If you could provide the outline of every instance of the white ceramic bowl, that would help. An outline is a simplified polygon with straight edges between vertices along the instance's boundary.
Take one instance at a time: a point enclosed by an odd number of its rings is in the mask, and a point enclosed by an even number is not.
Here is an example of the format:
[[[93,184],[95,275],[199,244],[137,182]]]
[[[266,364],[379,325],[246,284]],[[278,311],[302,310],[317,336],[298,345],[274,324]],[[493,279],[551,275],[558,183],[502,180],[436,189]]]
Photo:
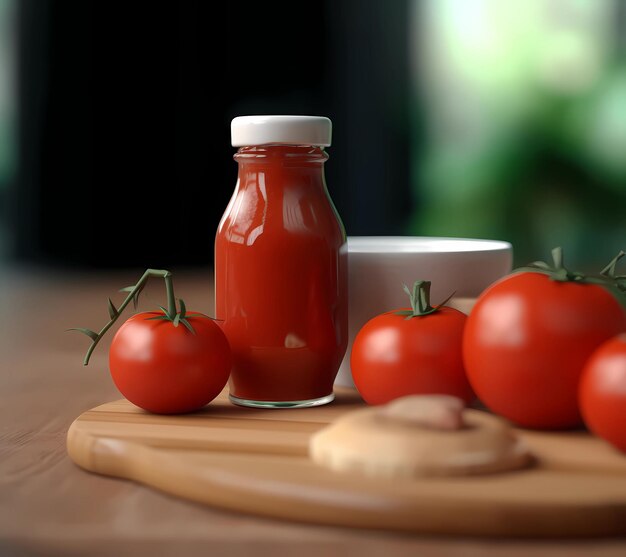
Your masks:
[[[512,263],[512,246],[508,242],[472,239],[380,236],[376,237],[348,237],[349,295],[349,346],[335,383],[342,386],[354,387],[349,364],[352,343],[360,328],[371,318],[386,311],[410,306],[408,297],[403,290],[403,284],[410,286],[417,280],[428,280],[432,281],[431,296],[433,305],[439,303],[456,291],[456,297],[476,297],[494,281],[510,272]]]

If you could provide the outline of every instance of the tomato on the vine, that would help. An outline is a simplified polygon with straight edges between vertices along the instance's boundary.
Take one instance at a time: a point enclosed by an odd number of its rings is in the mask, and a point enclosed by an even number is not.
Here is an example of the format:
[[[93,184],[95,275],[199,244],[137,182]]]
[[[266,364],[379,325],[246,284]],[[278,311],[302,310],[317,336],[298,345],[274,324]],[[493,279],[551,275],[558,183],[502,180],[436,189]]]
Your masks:
[[[144,312],[132,316],[122,325],[113,338],[109,353],[109,367],[112,378],[119,391],[132,403],[153,413],[182,413],[197,410],[211,401],[222,391],[228,379],[231,366],[231,356],[229,344],[220,327],[207,316],[197,313],[187,313],[187,320],[193,327],[195,335],[182,325],[175,327],[170,320],[151,320],[152,317],[163,316],[161,312]]]
[[[578,401],[578,383],[584,364],[591,354],[601,343],[626,329],[626,315],[618,300],[610,278],[593,279],[563,268],[561,251],[556,249],[554,268],[542,262],[497,281],[480,296],[468,319],[464,335],[464,361],[469,380],[477,395],[490,409],[522,426],[543,429],[557,429],[573,427],[581,423]]]
[[[92,342],[83,363],[87,365],[94,348],[131,300],[136,304],[139,295],[149,277],[159,277],[165,280],[169,307],[161,307],[162,312],[143,312],[130,317],[118,330],[112,341],[109,353],[110,372],[115,384],[123,396],[136,405],[150,412],[168,414],[189,412],[199,409],[215,398],[224,387],[229,377],[232,361],[230,346],[221,328],[209,317],[197,312],[188,312],[182,299],[178,299],[180,310],[176,305],[171,273],[167,271],[148,269],[136,285],[123,289],[130,293],[118,309],[109,301],[110,320],[99,333],[85,328],[75,328],[91,338]]]
[[[382,404],[399,397],[414,394],[446,394],[458,397],[469,403],[474,397],[463,368],[461,345],[466,315],[456,309],[442,305],[432,308],[429,299],[430,281],[416,281],[412,292],[405,288],[411,299],[412,309],[395,310],[380,315],[368,321],[358,333],[353,344],[350,364],[354,381],[359,392],[368,404]]]
[[[579,389],[579,396],[581,412],[585,423],[592,432],[608,441],[621,451],[626,452],[626,335],[620,335],[605,342],[593,353],[583,369]]]

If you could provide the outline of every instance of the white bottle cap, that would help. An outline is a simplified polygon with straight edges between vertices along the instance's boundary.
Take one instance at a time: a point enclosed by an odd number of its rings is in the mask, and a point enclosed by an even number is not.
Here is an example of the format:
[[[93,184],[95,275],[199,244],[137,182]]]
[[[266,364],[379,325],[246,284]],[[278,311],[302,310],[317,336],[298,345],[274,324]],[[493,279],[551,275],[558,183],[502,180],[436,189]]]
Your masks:
[[[308,116],[272,115],[270,116],[243,116],[234,118],[231,123],[231,138],[233,147],[251,146],[271,144],[306,145],[330,147],[332,126],[330,119],[324,117]]]

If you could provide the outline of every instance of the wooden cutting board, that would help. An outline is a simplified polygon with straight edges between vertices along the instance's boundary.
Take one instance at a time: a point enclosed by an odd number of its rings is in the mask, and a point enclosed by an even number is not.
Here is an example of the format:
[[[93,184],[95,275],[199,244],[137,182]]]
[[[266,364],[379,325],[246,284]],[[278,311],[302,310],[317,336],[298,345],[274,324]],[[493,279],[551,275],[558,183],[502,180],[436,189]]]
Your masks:
[[[105,404],[82,414],[71,424],[67,439],[68,453],[75,463],[89,471],[133,480],[174,495],[221,508],[277,518],[325,524],[437,534],[539,537],[626,535],[626,457],[585,432],[547,433],[521,431],[539,461],[536,467],[528,470],[471,478],[387,481],[366,479],[355,474],[337,474],[315,465],[307,457],[308,437],[343,413],[364,405],[352,390],[339,391],[335,403],[319,408],[284,410],[261,410],[235,407],[229,403],[225,394],[198,413],[181,416],[160,416],[148,414],[124,400]]]

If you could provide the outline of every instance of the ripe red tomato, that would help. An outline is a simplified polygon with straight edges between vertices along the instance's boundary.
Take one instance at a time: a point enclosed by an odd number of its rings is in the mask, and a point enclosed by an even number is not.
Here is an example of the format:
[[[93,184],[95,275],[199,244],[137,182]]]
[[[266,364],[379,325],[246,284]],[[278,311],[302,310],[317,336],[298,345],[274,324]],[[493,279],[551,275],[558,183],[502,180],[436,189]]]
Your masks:
[[[231,351],[227,340],[220,327],[207,317],[195,312],[188,313],[186,317],[195,331],[195,335],[182,324],[176,327],[169,320],[149,320],[156,317],[163,316],[163,312],[144,312],[132,316],[121,326],[112,340],[109,356],[110,373],[121,394],[134,404],[150,412],[167,414],[189,412],[200,408],[215,398],[225,386],[229,376],[231,365]]]
[[[544,273],[523,272],[508,276],[495,283],[480,296],[468,319],[464,335],[464,361],[469,380],[477,395],[491,410],[525,427],[555,429],[574,427],[581,422],[577,399],[579,378],[585,362],[598,345],[614,335],[626,330],[626,315],[613,295],[600,285],[554,280]]]
[[[595,351],[587,362],[582,373],[579,389],[579,397],[581,412],[585,423],[592,432],[608,441],[621,451],[626,452],[626,335],[620,335],[605,342]]]
[[[385,313],[368,321],[355,337],[350,362],[355,385],[363,398],[368,404],[382,404],[403,396],[414,394],[449,394],[460,398],[469,403],[474,397],[464,371],[462,359],[462,335],[467,315],[455,309],[443,306],[431,314],[406,317],[412,310],[397,310]],[[403,311],[405,315],[398,315],[395,311]]]

